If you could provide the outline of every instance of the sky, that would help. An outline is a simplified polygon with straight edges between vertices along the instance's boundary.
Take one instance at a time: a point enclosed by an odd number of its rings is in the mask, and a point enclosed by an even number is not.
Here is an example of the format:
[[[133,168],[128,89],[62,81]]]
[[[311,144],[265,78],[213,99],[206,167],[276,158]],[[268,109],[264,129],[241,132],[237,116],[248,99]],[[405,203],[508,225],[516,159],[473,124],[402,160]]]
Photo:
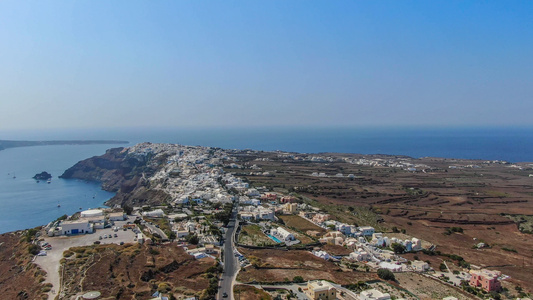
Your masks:
[[[170,127],[357,126],[533,126],[533,1],[220,1],[32,1],[0,0],[0,130],[77,128]]]

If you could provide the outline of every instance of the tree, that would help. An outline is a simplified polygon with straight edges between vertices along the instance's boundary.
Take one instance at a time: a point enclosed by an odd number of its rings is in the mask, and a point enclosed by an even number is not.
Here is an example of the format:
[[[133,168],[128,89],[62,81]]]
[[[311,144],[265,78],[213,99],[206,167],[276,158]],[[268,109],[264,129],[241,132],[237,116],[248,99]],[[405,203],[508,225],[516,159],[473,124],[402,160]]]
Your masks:
[[[389,271],[391,270],[380,268],[382,269],[378,269],[377,273],[380,278],[384,280],[386,280],[395,281],[395,277],[392,271]]]
[[[293,278],[293,282],[297,283],[301,283],[305,281],[304,280],[302,276],[296,276]]]
[[[188,235],[186,239],[190,244],[197,245],[199,243],[199,239],[197,235],[195,234],[193,235]]]
[[[399,243],[394,243],[392,244],[392,248],[394,252],[394,253],[399,254],[405,253],[406,247],[403,245]]]
[[[443,262],[441,263],[440,263],[439,267],[440,271],[444,272],[444,270],[445,272],[447,268],[445,264]]]
[[[122,207],[124,211],[127,215],[131,215],[133,211],[133,208],[130,206],[126,204],[127,205],[125,205]]]

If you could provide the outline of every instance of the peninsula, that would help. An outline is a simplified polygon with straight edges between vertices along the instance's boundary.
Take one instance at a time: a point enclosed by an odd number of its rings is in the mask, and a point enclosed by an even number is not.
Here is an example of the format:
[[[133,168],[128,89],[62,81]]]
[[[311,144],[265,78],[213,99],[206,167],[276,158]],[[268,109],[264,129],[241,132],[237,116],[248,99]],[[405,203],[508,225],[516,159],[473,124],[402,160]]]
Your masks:
[[[21,147],[37,146],[54,145],[78,145],[99,144],[128,144],[128,141],[114,140],[60,140],[38,141],[24,141],[4,140],[0,140],[0,151],[10,148]]]

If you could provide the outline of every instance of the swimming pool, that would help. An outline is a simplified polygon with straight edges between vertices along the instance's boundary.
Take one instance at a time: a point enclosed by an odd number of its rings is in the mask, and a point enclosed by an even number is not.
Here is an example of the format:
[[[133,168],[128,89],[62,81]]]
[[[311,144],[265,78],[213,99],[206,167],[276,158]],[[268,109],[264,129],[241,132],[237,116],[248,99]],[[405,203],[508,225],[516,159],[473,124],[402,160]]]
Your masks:
[[[277,243],[281,243],[283,241],[281,241],[277,238],[271,235],[267,235],[267,236]]]

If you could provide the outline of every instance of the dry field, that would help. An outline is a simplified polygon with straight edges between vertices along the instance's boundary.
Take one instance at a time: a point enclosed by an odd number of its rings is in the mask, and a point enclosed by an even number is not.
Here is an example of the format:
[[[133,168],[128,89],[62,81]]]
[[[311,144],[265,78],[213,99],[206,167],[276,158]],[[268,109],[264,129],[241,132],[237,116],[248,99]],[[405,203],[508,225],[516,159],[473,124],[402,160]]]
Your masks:
[[[259,226],[251,224],[252,225],[248,225],[242,226],[241,232],[239,235],[239,244],[253,246],[264,246],[275,245],[276,243],[262,232]]]
[[[474,299],[478,299],[478,298],[455,288],[447,285],[434,279],[429,278],[419,274],[413,273],[395,273],[395,276],[401,287],[416,295],[420,300],[441,299],[448,296],[453,296],[461,300]],[[404,295],[408,296],[405,292]]]
[[[28,248],[30,244],[24,241],[21,235],[23,231],[1,234],[0,237],[0,293],[3,299],[49,299],[46,293],[50,290],[50,286],[42,283],[47,273],[40,269],[37,265],[32,262],[33,255],[29,253]]]
[[[377,230],[390,231],[394,226],[405,230],[407,234],[436,245],[438,250],[444,253],[460,255],[470,264],[500,270],[511,277],[510,281],[520,285],[528,291],[533,291],[533,283],[530,279],[533,266],[533,235],[520,232],[517,223],[505,215],[519,215],[515,220],[520,220],[520,215],[533,216],[533,179],[527,176],[533,172],[528,164],[522,164],[523,170],[505,164],[487,163],[483,161],[433,158],[410,159],[412,163],[429,165],[434,169],[427,172],[410,172],[391,167],[374,167],[350,164],[340,160],[324,163],[289,160],[270,153],[263,153],[270,161],[255,161],[264,171],[268,171],[274,176],[243,176],[255,186],[263,186],[282,193],[292,193],[304,201],[329,213],[336,219],[351,224],[375,226]],[[346,157],[358,158],[362,155],[342,154],[319,154],[335,158]],[[481,241],[490,245],[491,249],[473,250],[473,246]],[[444,234],[449,227],[462,227],[463,233]],[[355,174],[354,179],[333,177],[336,173]],[[329,177],[311,177],[312,172],[325,172]],[[391,159],[389,156],[373,156],[373,158]],[[454,169],[448,166],[460,166]],[[469,165],[478,167],[465,167]]]
[[[199,295],[208,285],[208,280],[204,275],[211,266],[215,265],[215,261],[209,258],[198,260],[187,254],[183,249],[172,244],[157,247],[135,244],[126,244],[122,246],[114,245],[102,245],[72,248],[65,252],[64,286],[67,297],[74,296],[83,291],[99,290],[103,298],[108,297],[115,299],[131,299],[135,297],[147,298],[155,292],[155,288],[173,293],[177,296],[182,295]]]
[[[234,290],[234,294],[238,299],[243,300],[268,300],[272,299],[271,295],[267,292],[261,289],[256,288],[252,286],[244,285],[235,285]]]
[[[311,230],[313,231],[317,231],[323,234],[326,233],[326,230],[301,217],[297,215],[281,215],[283,216],[278,216],[282,219],[286,226],[294,228],[304,233]]]
[[[372,273],[347,271],[343,271],[336,265],[332,262],[321,259],[311,254],[310,252],[301,250],[293,250],[289,251],[269,249],[256,250],[239,248],[239,252],[245,255],[252,264],[252,265],[240,271],[237,280],[246,283],[255,281],[268,283],[275,282],[282,282],[291,280],[296,276],[301,276],[306,280],[324,279],[333,281],[340,284],[345,284],[376,279],[376,274]]]

